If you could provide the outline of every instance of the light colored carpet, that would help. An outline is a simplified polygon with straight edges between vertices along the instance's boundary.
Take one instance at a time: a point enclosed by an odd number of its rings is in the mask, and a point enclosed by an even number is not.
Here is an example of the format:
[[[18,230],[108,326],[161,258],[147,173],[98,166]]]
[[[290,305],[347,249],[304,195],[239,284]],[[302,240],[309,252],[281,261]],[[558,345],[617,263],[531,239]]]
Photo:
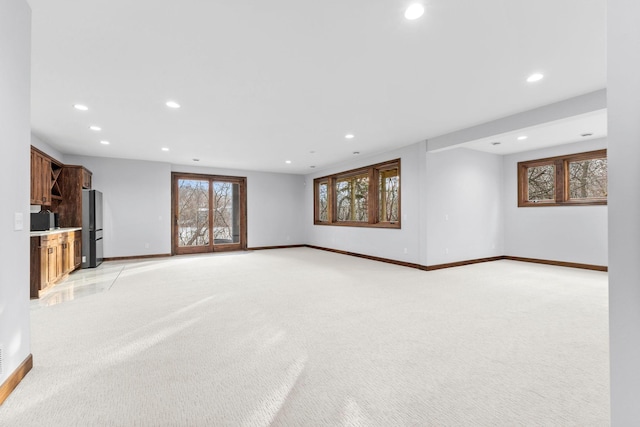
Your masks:
[[[46,308],[34,303],[32,314],[32,349],[35,367],[0,409],[0,426],[604,426],[609,425],[608,326],[607,273],[503,261],[428,272],[310,249],[298,248],[229,255],[193,256],[124,264],[103,263],[107,284],[98,292]]]

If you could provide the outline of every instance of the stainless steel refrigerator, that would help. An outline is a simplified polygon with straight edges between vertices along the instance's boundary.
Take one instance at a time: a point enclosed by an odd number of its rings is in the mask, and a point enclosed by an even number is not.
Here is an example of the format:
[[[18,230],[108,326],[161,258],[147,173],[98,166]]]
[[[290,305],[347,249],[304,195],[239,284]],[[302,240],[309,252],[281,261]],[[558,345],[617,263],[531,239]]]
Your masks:
[[[96,190],[83,190],[82,199],[82,268],[94,268],[101,264],[103,260],[103,216],[102,193]]]

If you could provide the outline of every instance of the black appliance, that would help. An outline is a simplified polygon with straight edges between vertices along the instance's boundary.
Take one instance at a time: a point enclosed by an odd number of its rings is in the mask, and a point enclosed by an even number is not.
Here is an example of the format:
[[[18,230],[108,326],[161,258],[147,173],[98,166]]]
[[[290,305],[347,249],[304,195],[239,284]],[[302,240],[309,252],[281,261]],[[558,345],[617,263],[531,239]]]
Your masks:
[[[51,230],[59,228],[58,215],[57,213],[53,213],[47,210],[44,210],[38,213],[31,213],[30,218],[30,231],[42,231]]]
[[[102,193],[96,190],[83,190],[82,197],[82,268],[94,268],[101,264],[103,260],[103,216]]]

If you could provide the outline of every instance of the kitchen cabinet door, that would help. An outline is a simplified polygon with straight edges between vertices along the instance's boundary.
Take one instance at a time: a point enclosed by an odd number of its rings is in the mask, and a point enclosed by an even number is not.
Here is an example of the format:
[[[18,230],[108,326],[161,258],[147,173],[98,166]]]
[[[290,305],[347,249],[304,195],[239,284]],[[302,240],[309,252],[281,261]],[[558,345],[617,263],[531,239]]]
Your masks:
[[[46,265],[44,266],[45,276],[45,284],[41,288],[47,287],[55,283],[60,275],[61,261],[59,254],[59,245],[55,244],[42,248],[46,252],[44,257]]]
[[[51,161],[46,157],[37,151],[31,150],[31,204],[40,205],[51,205]]]
[[[85,189],[91,189],[92,187],[92,173],[86,169],[82,167],[82,188]]]
[[[82,242],[81,231],[76,231],[74,234],[74,269],[80,268],[82,260],[82,246],[81,248]]]

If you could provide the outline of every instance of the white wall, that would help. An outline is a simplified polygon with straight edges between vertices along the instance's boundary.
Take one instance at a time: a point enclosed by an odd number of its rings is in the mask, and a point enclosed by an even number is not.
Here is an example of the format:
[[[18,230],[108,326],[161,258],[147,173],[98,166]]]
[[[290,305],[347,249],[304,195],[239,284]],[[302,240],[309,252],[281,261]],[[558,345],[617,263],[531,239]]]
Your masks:
[[[527,160],[606,148],[606,140],[593,140],[501,157],[463,148],[427,153],[423,142],[397,150],[356,160],[305,176],[176,165],[166,163],[66,155],[65,162],[72,164],[81,164],[93,172],[93,186],[104,193],[105,223],[105,257],[163,254],[171,253],[170,219],[171,205],[171,171],[248,177],[248,247],[307,244],[424,265],[433,265],[503,255],[600,265],[607,265],[607,206],[517,208],[517,162]],[[313,225],[313,178],[385,161],[401,157],[402,203],[402,230]]]
[[[417,144],[398,150],[350,162],[306,176],[304,216],[307,244],[429,266],[504,255],[607,266],[607,206],[547,207],[517,208],[517,162],[606,148],[606,140],[599,139],[505,156],[501,156],[463,148],[457,148],[436,152],[426,152],[424,144]],[[313,225],[313,179],[331,174],[393,159],[402,158],[402,230]]]
[[[306,176],[305,217],[307,244],[423,265],[431,265],[503,255],[504,241],[502,222],[502,160],[500,156],[460,148],[434,153],[426,153],[426,143],[422,142],[397,150],[361,159],[317,172]],[[347,170],[395,159],[401,157],[401,194],[402,230],[318,225],[313,225],[313,179]]]
[[[303,216],[306,233],[306,242],[311,245],[340,250],[412,263],[421,263],[421,237],[424,233],[421,227],[421,202],[420,197],[422,193],[421,170],[424,166],[426,147],[425,143],[417,143],[391,152],[365,157],[327,169],[322,170],[306,176],[306,181]],[[401,229],[390,229],[321,225],[314,225],[313,202],[313,182],[315,178],[395,159],[401,158]]]
[[[504,186],[505,202],[504,207],[505,229],[505,255],[557,261],[571,262],[604,266],[608,265],[607,238],[607,206],[523,207],[517,207],[517,162],[595,150],[606,148],[606,140],[598,139],[504,156]]]
[[[92,188],[101,191],[103,195],[104,257],[116,257],[167,254],[171,253],[171,224],[170,220],[171,188],[171,166],[167,163],[133,160],[66,155],[65,160],[70,164],[83,165],[92,172]]]
[[[269,246],[296,245],[305,243],[304,226],[303,228],[304,218],[300,215],[303,210],[305,184],[303,176],[299,175],[271,173],[178,165],[172,165],[172,171],[216,175],[247,177],[247,239],[249,248]]]
[[[165,254],[171,253],[171,172],[182,172],[247,177],[247,217],[248,247],[304,244],[304,232],[300,215],[304,191],[304,180],[302,176],[226,169],[173,165],[167,163],[67,155],[65,159],[68,163],[83,165],[93,172],[93,188],[103,192],[104,214],[104,257],[114,257]],[[149,248],[144,247],[148,242]]]
[[[44,152],[53,158],[64,164],[66,163],[64,156],[60,151],[56,149],[46,142],[43,139],[32,132],[31,135],[31,145],[40,150]]]
[[[640,156],[640,46],[640,27],[637,22],[640,11],[640,2],[625,0],[608,0],[608,122],[609,144],[608,155],[609,171],[609,290],[610,324],[611,395],[612,426],[637,426],[640,419],[640,406],[637,401],[640,394],[640,197],[638,193],[640,178],[638,163]]]
[[[32,132],[31,133],[31,145],[34,147],[47,154],[51,157],[64,164],[64,156],[61,152],[54,148]],[[35,213],[39,212],[43,207],[40,205],[31,205],[31,212]],[[47,207],[44,208],[47,209]]]
[[[0,4],[0,91],[0,139],[5,161],[0,171],[0,183],[2,199],[0,206],[0,263],[0,348],[2,352],[2,368],[0,375],[1,385],[30,354],[29,303],[29,209],[30,177],[30,43],[31,11],[24,0],[3,0]],[[14,213],[23,214],[23,230],[14,230]]]
[[[504,247],[502,166],[502,156],[461,148],[432,153],[427,153],[426,190],[423,194],[427,202],[427,266],[504,255]]]

